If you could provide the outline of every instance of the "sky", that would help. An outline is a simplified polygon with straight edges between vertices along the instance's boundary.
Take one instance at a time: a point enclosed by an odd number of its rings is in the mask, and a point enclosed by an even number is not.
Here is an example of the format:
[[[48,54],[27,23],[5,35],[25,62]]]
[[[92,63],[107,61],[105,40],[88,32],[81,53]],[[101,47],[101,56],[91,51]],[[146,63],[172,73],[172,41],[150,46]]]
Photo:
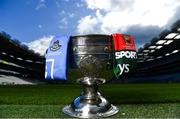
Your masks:
[[[122,33],[131,35],[134,37],[137,48],[142,47],[145,43],[149,42],[154,37],[158,36],[159,33],[166,29],[169,29],[172,24],[177,20],[180,19],[180,15],[178,12],[180,9],[180,0],[0,0],[0,31],[4,31],[12,36],[12,38],[17,39],[23,43],[29,46],[29,48],[35,50],[35,52],[38,52],[43,55],[45,51],[48,46],[50,41],[54,36],[65,35],[93,34],[105,34]]]

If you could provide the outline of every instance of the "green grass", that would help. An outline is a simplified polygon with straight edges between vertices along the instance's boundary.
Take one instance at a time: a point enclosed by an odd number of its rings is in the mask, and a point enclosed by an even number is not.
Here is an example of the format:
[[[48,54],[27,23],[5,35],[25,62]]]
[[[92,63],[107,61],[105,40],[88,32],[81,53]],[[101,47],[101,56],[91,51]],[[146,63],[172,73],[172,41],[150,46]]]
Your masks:
[[[99,87],[101,94],[106,97],[110,102],[116,105],[120,108],[120,112],[116,115],[112,117],[162,117],[180,117],[180,84],[107,84]],[[64,115],[61,110],[65,105],[70,104],[72,100],[80,94],[81,90],[81,86],[77,85],[38,85],[36,86],[0,86],[0,117],[5,117],[10,118],[17,117],[15,118],[26,117],[42,117],[40,118],[47,117],[59,117],[57,118],[64,117],[69,117]]]
[[[120,112],[116,115],[112,116],[112,118],[120,118],[118,117],[125,118],[149,118],[176,118],[180,117],[180,105],[179,103],[175,103],[171,104],[172,103],[168,103],[164,104],[122,104],[118,105]],[[0,105],[0,117],[7,118],[37,118],[41,117],[42,118],[65,118],[70,116],[63,114],[63,113],[61,109],[65,106],[63,105]]]

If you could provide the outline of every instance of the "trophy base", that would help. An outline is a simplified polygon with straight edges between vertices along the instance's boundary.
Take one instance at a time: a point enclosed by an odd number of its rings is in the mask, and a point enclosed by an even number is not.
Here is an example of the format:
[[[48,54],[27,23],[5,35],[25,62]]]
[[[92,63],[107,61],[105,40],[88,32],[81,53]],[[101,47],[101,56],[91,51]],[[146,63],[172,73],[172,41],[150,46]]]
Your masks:
[[[91,99],[91,100],[86,99],[86,101],[83,96],[80,96],[75,99],[72,103],[71,105],[68,105],[63,108],[63,112],[68,115],[73,117],[84,118],[93,118],[108,117],[113,115],[117,113],[118,113],[119,109],[115,106],[109,103],[105,98],[101,96],[99,92],[98,93],[98,97],[94,100]]]

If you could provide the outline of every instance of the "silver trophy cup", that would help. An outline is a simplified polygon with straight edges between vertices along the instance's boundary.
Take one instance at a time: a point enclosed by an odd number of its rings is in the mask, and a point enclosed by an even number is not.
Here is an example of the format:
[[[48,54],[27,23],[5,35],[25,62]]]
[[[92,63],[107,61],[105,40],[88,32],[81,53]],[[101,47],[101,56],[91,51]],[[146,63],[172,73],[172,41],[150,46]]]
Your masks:
[[[75,72],[76,71],[79,77],[76,81],[80,84],[83,85],[83,90],[79,97],[73,100],[71,104],[64,107],[63,110],[64,113],[73,117],[84,118],[93,118],[106,117],[111,116],[117,113],[118,113],[119,109],[104,98],[98,91],[98,85],[102,84],[109,81],[112,77],[113,75],[111,67],[112,64],[111,39],[109,35],[85,35],[83,36],[76,36],[72,37],[72,53],[73,67],[76,68]]]

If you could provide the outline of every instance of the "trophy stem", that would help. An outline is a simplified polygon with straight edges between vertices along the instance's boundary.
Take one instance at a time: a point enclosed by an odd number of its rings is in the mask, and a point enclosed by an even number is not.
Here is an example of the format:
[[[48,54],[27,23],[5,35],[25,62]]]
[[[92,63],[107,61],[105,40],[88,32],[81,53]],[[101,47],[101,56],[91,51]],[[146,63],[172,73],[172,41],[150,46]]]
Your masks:
[[[96,99],[98,95],[97,93],[98,89],[98,86],[96,85],[91,86],[83,85],[83,91],[81,95],[83,95],[84,99]]]
[[[83,85],[83,91],[80,96],[75,99],[71,104],[63,108],[63,112],[68,115],[75,117],[82,118],[92,118],[107,117],[111,116],[117,113],[119,110],[117,107],[111,104],[103,97],[101,95],[98,91],[98,85],[101,84],[105,83],[105,79],[95,78],[84,77],[77,80],[77,82]]]

